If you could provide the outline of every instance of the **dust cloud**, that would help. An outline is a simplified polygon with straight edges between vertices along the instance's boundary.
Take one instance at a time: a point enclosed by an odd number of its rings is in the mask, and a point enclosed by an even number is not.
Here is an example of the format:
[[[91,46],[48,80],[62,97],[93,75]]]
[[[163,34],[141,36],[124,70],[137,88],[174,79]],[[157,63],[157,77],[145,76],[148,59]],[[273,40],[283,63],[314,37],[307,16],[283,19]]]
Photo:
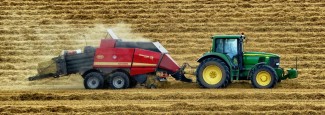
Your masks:
[[[110,29],[118,36],[118,38],[123,40],[124,41],[152,41],[149,39],[145,38],[139,33],[134,33],[132,30],[132,25],[121,22],[121,23],[114,24],[112,25],[96,24],[92,27],[85,30],[83,36],[86,40],[87,41],[87,45],[96,46],[98,46],[100,42],[100,40],[104,38],[109,39],[111,39],[111,37],[108,33],[107,30]],[[88,42],[90,41],[91,43]]]

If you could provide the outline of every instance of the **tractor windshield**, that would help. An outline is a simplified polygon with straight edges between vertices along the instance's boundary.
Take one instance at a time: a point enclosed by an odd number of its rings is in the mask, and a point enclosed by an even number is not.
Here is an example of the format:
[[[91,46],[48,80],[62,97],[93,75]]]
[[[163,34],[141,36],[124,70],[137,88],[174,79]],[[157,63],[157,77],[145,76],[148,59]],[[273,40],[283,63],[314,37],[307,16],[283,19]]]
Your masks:
[[[228,55],[231,59],[236,55],[237,55],[238,51],[237,50],[237,39],[216,39],[216,47],[215,51],[220,53],[224,53]]]
[[[233,58],[236,54],[237,56],[237,39],[225,39],[225,52],[223,53],[228,53],[226,54],[230,56],[230,58]]]

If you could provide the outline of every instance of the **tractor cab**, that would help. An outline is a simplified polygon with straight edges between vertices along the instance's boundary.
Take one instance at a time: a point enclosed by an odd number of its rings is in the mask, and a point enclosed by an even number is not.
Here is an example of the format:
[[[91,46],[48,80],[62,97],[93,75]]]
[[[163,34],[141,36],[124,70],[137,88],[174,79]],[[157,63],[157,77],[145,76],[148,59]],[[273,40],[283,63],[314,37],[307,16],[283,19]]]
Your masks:
[[[243,35],[217,35],[212,37],[213,40],[212,51],[213,52],[219,53],[226,54],[226,55],[229,59],[234,68],[243,69],[243,62],[242,64],[243,58],[243,41],[245,38],[245,36]]]

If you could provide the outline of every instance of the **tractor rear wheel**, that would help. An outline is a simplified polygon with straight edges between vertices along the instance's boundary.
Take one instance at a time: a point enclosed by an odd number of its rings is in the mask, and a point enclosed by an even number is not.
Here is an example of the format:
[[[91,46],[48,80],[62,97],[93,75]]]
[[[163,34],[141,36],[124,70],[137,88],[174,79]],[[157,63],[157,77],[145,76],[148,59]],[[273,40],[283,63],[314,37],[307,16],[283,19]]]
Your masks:
[[[91,72],[87,74],[86,73],[84,80],[84,87],[87,89],[100,89],[104,88],[104,81],[103,77],[100,73],[96,72]]]
[[[253,86],[253,87],[258,88],[273,88],[276,84],[278,80],[277,79],[277,75],[274,69],[271,67],[267,65],[262,65],[260,66],[259,66],[254,70],[253,75],[251,78],[251,82]]]
[[[128,75],[122,72],[116,72],[112,74],[111,74],[108,79],[109,86],[113,89],[124,89],[129,87],[130,83],[130,81]]]
[[[229,69],[223,61],[219,59],[215,58],[208,58],[200,63],[199,67],[197,69],[197,81],[200,86],[206,88],[222,88],[227,86],[230,82],[230,76]]]

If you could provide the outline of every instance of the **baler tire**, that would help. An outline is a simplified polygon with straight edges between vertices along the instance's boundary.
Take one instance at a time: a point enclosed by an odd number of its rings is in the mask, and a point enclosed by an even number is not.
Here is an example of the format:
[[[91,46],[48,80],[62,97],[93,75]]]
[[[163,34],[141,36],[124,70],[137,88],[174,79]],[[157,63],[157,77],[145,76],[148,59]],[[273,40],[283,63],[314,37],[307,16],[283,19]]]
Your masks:
[[[130,77],[129,81],[130,79],[130,83],[129,88],[133,88],[137,85],[137,81],[134,79],[136,78]]]
[[[103,77],[100,73],[96,72],[91,72],[87,74],[86,73],[84,80],[84,87],[87,89],[100,89],[104,88],[104,81]],[[93,84],[95,86],[90,86]],[[89,81],[89,80],[93,80],[94,81]]]
[[[202,61],[197,69],[197,76],[196,74],[198,84],[202,87],[205,88],[223,88],[227,86],[231,83],[230,78],[230,74],[228,66],[226,66],[226,63],[219,59],[215,58],[209,58]],[[222,75],[220,79],[220,81],[215,84],[211,84],[207,83],[204,79],[203,73],[206,67],[208,67],[209,66],[214,66],[220,69]]]
[[[130,83],[129,76],[126,74],[122,72],[115,72],[111,74],[108,79],[108,83],[110,88],[115,89],[124,89],[129,87]],[[117,80],[119,81],[116,81]]]
[[[260,65],[262,66],[258,66],[256,67],[258,68],[254,69],[251,79],[251,83],[254,88],[259,88],[263,89],[268,88],[273,88],[276,84],[278,81],[276,71],[271,67],[267,65]],[[262,77],[266,79],[267,80],[263,80],[262,78],[259,79],[261,80],[257,80],[259,77]],[[265,84],[267,85],[263,85],[263,82],[267,83]],[[269,84],[267,81],[269,80],[269,79],[270,78]],[[264,76],[266,77],[263,77]]]

